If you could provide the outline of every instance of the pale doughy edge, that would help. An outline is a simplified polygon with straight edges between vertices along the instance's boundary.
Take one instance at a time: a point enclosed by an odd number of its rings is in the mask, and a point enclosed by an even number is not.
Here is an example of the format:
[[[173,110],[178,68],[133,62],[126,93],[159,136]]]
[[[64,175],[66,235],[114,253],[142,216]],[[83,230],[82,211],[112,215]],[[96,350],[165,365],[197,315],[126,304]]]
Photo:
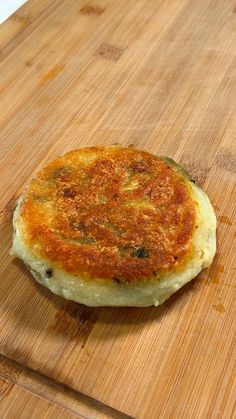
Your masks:
[[[24,198],[23,195],[19,200],[13,218],[14,233],[12,250],[12,254],[22,259],[29,268],[36,281],[48,288],[54,293],[67,299],[89,306],[129,306],[144,307],[153,305],[157,306],[161,304],[169,297],[184,285],[199,274],[202,269],[210,265],[215,254],[216,248],[216,218],[213,208],[207,195],[198,187],[190,182],[190,186],[193,198],[197,204],[197,223],[198,227],[192,238],[194,252],[192,258],[187,262],[184,270],[180,272],[168,274],[158,281],[150,281],[140,284],[117,284],[111,280],[109,283],[95,280],[86,281],[81,277],[66,273],[52,266],[48,260],[40,260],[35,257],[30,249],[26,247],[21,229],[19,213],[20,206]],[[45,272],[50,266],[53,270],[53,274],[51,278],[46,278]]]

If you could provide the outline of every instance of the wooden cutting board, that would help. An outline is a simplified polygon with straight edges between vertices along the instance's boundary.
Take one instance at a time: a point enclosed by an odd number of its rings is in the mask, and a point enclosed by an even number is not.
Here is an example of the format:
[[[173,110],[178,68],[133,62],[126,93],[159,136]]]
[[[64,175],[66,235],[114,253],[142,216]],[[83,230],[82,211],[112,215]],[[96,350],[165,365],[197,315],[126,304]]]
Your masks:
[[[235,232],[233,223],[235,218],[236,124],[236,8],[233,0],[93,0],[31,0],[0,27],[1,66],[0,71],[0,160],[1,166],[0,261],[0,336],[2,417],[65,417],[201,418],[236,418],[235,403],[236,388],[235,319]],[[12,232],[12,214],[17,198],[37,170],[48,161],[69,150],[82,146],[115,144],[143,148],[157,154],[167,155],[183,164],[210,196],[218,217],[218,251],[213,265],[159,308],[132,309],[89,308],[63,300],[35,283],[23,264],[9,255]]]

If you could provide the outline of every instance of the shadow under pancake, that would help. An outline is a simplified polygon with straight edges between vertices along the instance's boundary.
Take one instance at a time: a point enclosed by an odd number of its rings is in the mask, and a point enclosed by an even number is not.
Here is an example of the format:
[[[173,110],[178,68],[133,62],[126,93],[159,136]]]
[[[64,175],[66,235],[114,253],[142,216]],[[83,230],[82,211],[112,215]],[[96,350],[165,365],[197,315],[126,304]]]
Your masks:
[[[27,305],[20,301],[20,292],[17,297],[17,305],[21,307],[21,312],[20,317],[16,316],[22,323],[23,328],[37,329],[37,331],[46,327],[50,334],[67,336],[69,338],[76,339],[83,334],[83,345],[94,328],[104,327],[114,325],[122,326],[115,329],[118,334],[125,333],[135,333],[135,328],[145,327],[150,322],[160,323],[169,311],[175,310],[176,306],[180,304],[183,297],[193,292],[196,286],[198,281],[197,277],[173,295],[160,306],[156,307],[88,307],[81,304],[66,300],[63,298],[54,294],[48,289],[37,283],[22,261],[18,259],[13,259],[12,263],[16,266],[18,273],[22,275],[27,282],[24,286],[32,297],[32,299],[27,298]],[[29,317],[29,310],[34,312]],[[11,310],[11,317],[15,312]],[[129,331],[129,325],[132,326]],[[40,322],[37,320],[41,318]]]

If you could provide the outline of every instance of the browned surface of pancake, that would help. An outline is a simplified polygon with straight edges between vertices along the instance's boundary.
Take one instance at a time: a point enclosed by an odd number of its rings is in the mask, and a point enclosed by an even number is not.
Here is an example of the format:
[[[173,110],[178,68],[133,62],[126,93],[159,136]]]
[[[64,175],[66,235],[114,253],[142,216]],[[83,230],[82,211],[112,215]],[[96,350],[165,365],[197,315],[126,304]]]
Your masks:
[[[29,187],[20,211],[23,229],[27,234],[25,240],[36,256],[48,259],[51,263],[69,273],[81,275],[86,279],[93,278],[112,279],[117,282],[124,281],[130,282],[139,281],[177,269],[181,269],[182,264],[191,254],[191,240],[195,226],[195,205],[190,192],[188,182],[182,174],[171,167],[169,163],[144,151],[114,147],[94,147],[70,152],[51,163],[38,174]]]

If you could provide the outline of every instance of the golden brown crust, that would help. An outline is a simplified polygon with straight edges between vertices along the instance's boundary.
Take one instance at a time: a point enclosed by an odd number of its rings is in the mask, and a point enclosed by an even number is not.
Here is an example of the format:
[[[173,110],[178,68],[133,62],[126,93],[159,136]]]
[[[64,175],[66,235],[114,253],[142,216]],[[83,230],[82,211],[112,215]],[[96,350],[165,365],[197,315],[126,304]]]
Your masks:
[[[191,240],[195,226],[195,207],[186,178],[166,161],[143,151],[118,147],[94,147],[70,152],[50,164],[40,172],[32,182],[26,194],[20,210],[20,222],[25,234],[26,245],[39,257],[45,258],[66,272],[81,275],[86,279],[94,278],[109,279],[119,282],[124,281],[133,282],[155,277],[157,278],[164,273],[180,268],[192,253]]]

